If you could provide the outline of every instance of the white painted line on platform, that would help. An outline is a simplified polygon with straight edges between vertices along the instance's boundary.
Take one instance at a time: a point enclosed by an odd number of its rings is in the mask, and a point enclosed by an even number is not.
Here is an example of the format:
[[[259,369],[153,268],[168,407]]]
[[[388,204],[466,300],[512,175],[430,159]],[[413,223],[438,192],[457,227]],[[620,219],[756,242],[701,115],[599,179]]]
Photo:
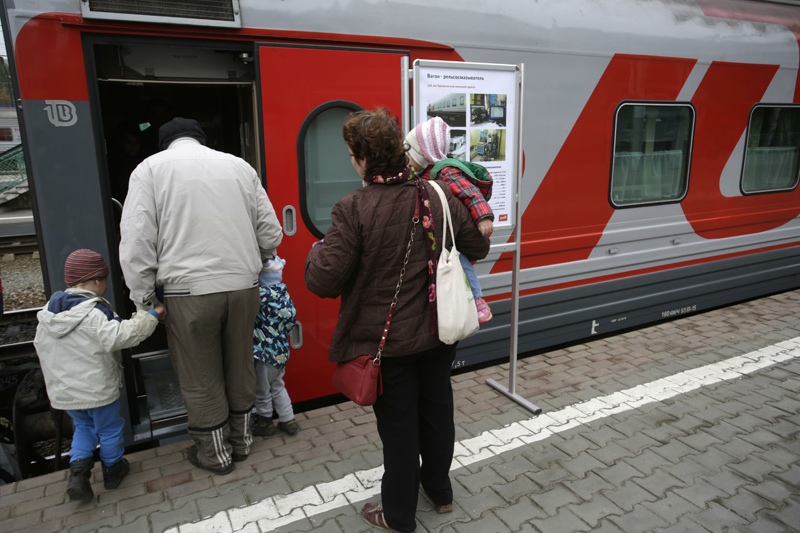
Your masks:
[[[589,400],[505,426],[456,443],[452,470],[482,461],[599,419],[629,411],[650,403],[658,402],[705,387],[741,377],[788,360],[800,357],[800,336],[739,356],[683,372],[605,396]],[[201,521],[172,528],[165,533],[220,533],[235,532],[250,533],[267,532],[299,520],[312,517],[346,505],[361,502],[379,494],[383,466],[353,473],[331,482],[317,484],[291,494],[274,496],[249,506],[222,511]]]

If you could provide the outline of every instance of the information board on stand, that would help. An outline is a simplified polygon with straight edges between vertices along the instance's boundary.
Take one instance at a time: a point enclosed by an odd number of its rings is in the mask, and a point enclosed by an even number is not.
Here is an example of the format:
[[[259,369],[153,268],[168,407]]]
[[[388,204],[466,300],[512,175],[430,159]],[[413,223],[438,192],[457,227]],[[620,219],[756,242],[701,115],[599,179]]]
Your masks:
[[[485,167],[493,179],[492,195],[489,204],[494,214],[494,229],[507,228],[512,231],[512,238],[506,243],[492,245],[490,251],[494,253],[512,252],[509,376],[508,388],[488,378],[486,383],[535,414],[540,414],[542,409],[516,394],[516,375],[519,321],[520,221],[519,196],[522,157],[521,148],[522,91],[524,76],[524,65],[514,65],[417,60],[413,64],[413,126],[438,116],[450,126],[451,137],[448,157],[479,164]],[[408,98],[404,96],[404,105],[408,106]],[[404,127],[408,127],[407,120],[404,115]],[[406,78],[403,87],[409,87]]]

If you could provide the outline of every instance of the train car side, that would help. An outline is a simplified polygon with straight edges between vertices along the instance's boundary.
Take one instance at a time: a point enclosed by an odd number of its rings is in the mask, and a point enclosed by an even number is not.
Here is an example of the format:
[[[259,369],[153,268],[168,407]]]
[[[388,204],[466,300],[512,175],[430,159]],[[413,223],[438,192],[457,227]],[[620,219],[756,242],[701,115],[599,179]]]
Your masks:
[[[288,384],[296,401],[315,400],[333,393],[326,356],[339,302],[319,300],[304,289],[302,266],[309,245],[324,234],[333,202],[357,186],[340,137],[341,119],[352,110],[384,105],[401,115],[399,58],[525,64],[522,185],[520,351],[538,350],[800,286],[800,190],[797,186],[800,134],[798,73],[800,9],[748,1],[592,2],[573,0],[545,5],[518,0],[505,1],[485,24],[487,7],[475,5],[456,11],[444,0],[431,0],[424,6],[429,21],[446,15],[451,22],[431,36],[407,2],[343,5],[309,1],[301,5],[240,0],[242,28],[234,29],[116,15],[117,20],[93,19],[72,2],[71,12],[49,12],[46,1],[19,0],[5,12],[14,38],[15,78],[19,86],[48,292],[61,287],[63,258],[75,247],[94,247],[112,259],[114,304],[123,309],[127,300],[118,267],[115,201],[124,201],[125,180],[115,172],[124,155],[114,151],[117,128],[131,121],[146,131],[158,120],[137,112],[136,101],[199,117],[216,147],[239,154],[258,168],[286,231],[280,255],[289,261],[286,276],[302,326],[296,333]],[[170,387],[165,341],[159,337],[125,358],[131,438],[158,439],[179,427],[180,409],[165,408],[157,421],[152,409],[161,389]],[[511,257],[495,252],[475,266],[496,318],[458,347],[457,368],[508,356]],[[465,90],[432,103],[427,112],[447,120],[491,121],[495,130],[504,128],[503,101],[470,101]],[[510,229],[500,229],[492,242],[509,241]],[[75,205],[92,206],[75,218]],[[772,130],[775,145],[764,140]]]

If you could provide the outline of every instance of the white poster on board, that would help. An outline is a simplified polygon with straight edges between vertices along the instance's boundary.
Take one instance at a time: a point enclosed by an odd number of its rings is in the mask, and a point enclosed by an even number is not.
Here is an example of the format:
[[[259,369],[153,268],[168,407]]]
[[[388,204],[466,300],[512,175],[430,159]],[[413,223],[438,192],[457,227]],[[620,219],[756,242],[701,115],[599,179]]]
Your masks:
[[[423,62],[415,68],[415,125],[438,115],[451,127],[450,157],[477,163],[485,167],[493,178],[492,194],[489,204],[493,211],[495,227],[510,226],[514,223],[515,166],[518,142],[516,138],[517,97],[516,72],[513,67],[502,70],[473,68],[468,64],[455,63],[451,66],[438,62],[428,65]]]

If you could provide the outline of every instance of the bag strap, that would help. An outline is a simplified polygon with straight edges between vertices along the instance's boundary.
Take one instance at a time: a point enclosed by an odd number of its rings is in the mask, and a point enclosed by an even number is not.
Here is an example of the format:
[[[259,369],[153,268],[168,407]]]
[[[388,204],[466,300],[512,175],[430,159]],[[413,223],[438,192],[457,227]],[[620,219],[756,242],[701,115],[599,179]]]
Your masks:
[[[389,313],[385,323],[381,338],[376,355],[372,362],[375,365],[380,365],[381,358],[388,334],[394,311],[397,305],[404,274],[409,260],[416,229],[420,219],[420,203],[419,194],[417,194],[414,215],[412,219],[412,226],[411,233],[403,263],[400,273],[399,279],[397,283],[395,293],[391,303]]]
[[[448,228],[451,239],[452,247],[451,251],[456,249],[456,243],[454,235],[451,212],[444,193],[437,181],[430,181],[440,199],[443,210],[443,221],[442,244],[444,249],[446,245],[446,239]]]

